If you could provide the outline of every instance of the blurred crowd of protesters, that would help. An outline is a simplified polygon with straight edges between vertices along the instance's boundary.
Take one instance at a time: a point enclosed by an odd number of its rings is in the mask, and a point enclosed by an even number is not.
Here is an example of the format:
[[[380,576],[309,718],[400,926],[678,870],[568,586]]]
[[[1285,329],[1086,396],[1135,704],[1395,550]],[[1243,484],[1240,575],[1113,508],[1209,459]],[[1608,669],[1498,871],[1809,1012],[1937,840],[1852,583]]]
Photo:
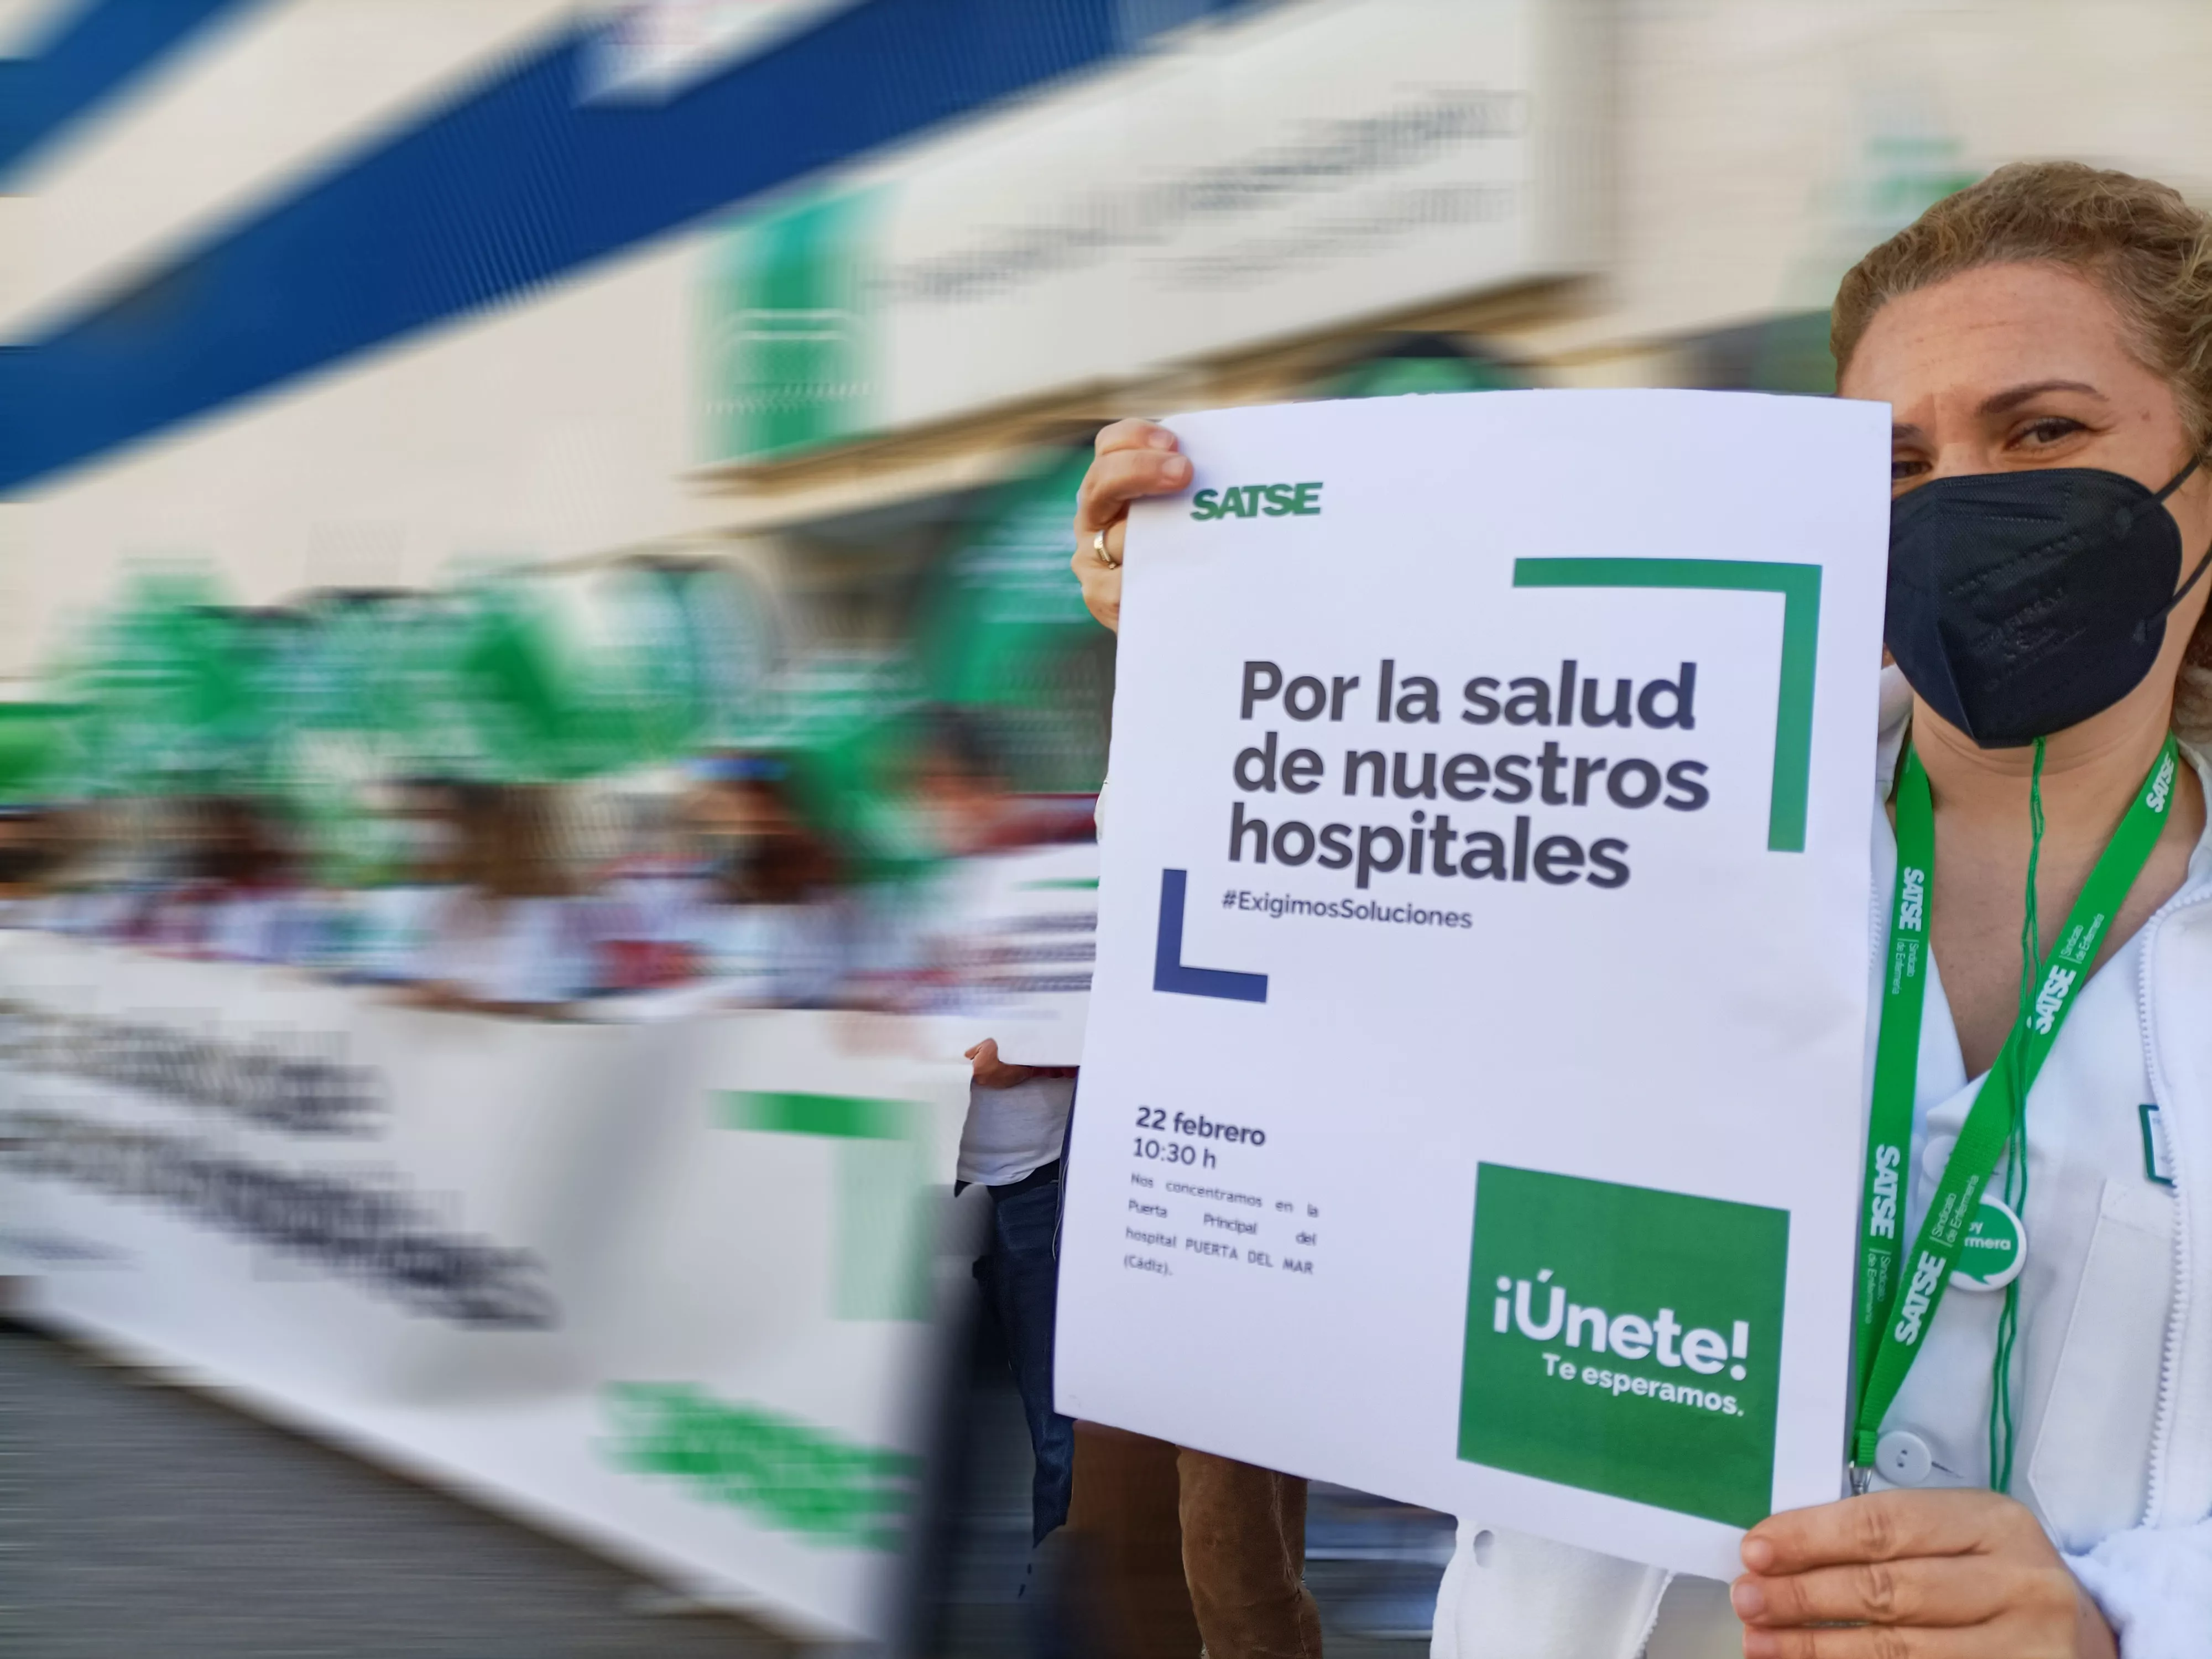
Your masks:
[[[400,780],[382,790],[384,868],[374,884],[339,887],[313,878],[304,829],[281,803],[243,793],[208,794],[0,809],[0,922],[186,957],[286,966],[343,981],[386,985],[427,1005],[514,1013],[666,1017],[716,1006],[935,1012],[958,997],[968,937],[947,866],[970,855],[1091,836],[1091,798],[1016,796],[1005,787],[988,724],[969,711],[936,707],[917,719],[890,806],[903,832],[901,858],[887,861],[810,808],[786,755],[721,749],[691,760],[677,787],[624,794],[592,785],[484,783],[432,776]]]

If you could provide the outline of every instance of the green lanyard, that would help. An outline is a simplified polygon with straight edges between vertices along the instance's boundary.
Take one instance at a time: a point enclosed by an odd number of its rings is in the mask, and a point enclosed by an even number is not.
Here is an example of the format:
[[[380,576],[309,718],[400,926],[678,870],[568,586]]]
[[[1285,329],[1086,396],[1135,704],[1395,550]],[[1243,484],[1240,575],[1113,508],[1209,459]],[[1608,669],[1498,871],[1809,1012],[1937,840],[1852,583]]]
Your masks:
[[[1975,1097],[1912,1247],[1910,1279],[1902,1273],[1899,1230],[1904,1220],[1922,1017],[1928,973],[1928,927],[1932,894],[1934,823],[1928,780],[1917,754],[1907,752],[1895,802],[1898,860],[1877,1048],[1862,1207],[1863,1258],[1858,1303],[1856,1412],[1850,1456],[1855,1471],[1872,1468],[1880,1426],[1920,1350],[1986,1186],[2012,1137],[2016,1116],[2087,974],[2095,952],[2160,835],[2172,800],[2179,757],[2170,734],[2073,908],[2041,975],[2032,1006],[2023,1010]]]

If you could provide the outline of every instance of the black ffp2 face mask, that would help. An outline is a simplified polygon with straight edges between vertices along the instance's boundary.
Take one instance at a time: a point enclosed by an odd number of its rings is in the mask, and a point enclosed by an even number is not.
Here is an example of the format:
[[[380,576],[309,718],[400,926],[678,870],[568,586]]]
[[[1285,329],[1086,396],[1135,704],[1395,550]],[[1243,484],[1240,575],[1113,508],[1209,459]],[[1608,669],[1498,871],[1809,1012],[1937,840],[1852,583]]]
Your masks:
[[[2100,469],[2062,468],[1937,478],[1893,501],[1885,635],[1888,648],[1917,694],[1984,750],[2021,746],[2091,718],[2129,695],[2151,671],[2164,642],[2166,615],[2212,562],[2209,550],[2177,592],[2184,555],[2179,526],[2162,503],[2200,465],[2197,457],[2156,493],[2130,477]]]

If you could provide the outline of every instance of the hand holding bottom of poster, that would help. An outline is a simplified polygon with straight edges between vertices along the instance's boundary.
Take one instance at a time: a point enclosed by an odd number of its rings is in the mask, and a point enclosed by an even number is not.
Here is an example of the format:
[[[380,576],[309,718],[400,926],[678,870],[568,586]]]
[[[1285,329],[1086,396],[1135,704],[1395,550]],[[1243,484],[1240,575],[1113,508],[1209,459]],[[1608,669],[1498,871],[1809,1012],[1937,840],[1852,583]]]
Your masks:
[[[1240,410],[1172,421],[1197,473],[1187,496],[1139,506],[1130,526],[1097,970],[1063,1237],[1058,1389],[1064,1411],[1694,1573],[1732,1574],[1741,1531],[1775,1509],[1833,1499],[1841,1486],[1863,1060],[1869,840],[1887,499],[1884,411],[1829,400],[1642,392],[1474,394]]]

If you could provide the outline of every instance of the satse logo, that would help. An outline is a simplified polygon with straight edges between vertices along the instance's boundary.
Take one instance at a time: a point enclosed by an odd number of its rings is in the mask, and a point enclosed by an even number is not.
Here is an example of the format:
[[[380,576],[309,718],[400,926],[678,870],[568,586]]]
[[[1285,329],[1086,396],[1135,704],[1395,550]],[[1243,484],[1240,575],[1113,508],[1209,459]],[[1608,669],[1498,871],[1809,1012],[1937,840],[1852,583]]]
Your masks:
[[[1923,930],[1926,875],[1924,871],[1914,866],[1907,866],[1903,872],[1902,894],[1897,921],[1899,929],[1917,933]]]
[[[2175,769],[2175,759],[2170,754],[2165,760],[2146,795],[2146,803],[2153,811],[2165,811]]]
[[[1316,481],[1294,483],[1251,484],[1199,490],[1194,494],[1190,518],[1201,522],[1231,517],[1314,516],[1321,514],[1320,495],[1324,483]]]
[[[1895,1237],[1895,1214],[1901,1153],[1899,1147],[1887,1145],[1875,1148],[1876,1173],[1874,1186],[1874,1200],[1869,1219],[1869,1231],[1875,1236],[1887,1238]]]
[[[1893,1331],[1897,1340],[1908,1346],[1917,1344],[1931,1298],[1943,1276],[1944,1263],[1941,1256],[1924,1251],[1916,1264],[1912,1277],[1900,1305],[1899,1319]]]
[[[2034,1004],[2034,1028],[2039,1034],[2051,1035],[2068,994],[2078,976],[2078,970],[2054,964],[2038,994]]]

